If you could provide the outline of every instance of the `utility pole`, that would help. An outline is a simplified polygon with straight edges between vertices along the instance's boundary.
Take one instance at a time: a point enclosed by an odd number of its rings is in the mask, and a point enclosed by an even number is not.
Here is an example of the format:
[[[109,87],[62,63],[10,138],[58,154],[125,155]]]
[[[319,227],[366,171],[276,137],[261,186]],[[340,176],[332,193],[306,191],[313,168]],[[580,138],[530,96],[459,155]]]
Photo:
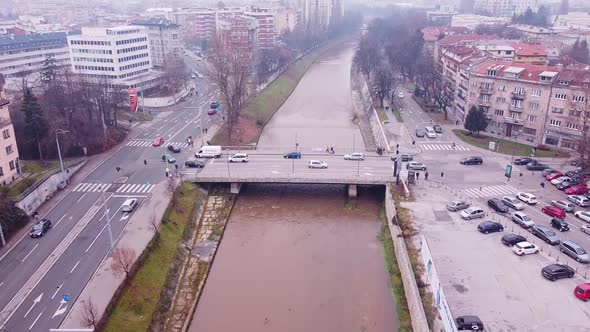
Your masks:
[[[98,190],[102,192],[101,196],[103,201],[104,214],[106,218],[106,223],[108,230],[110,243],[110,247],[109,252],[111,252],[114,248],[114,243],[112,231],[110,222],[109,209],[107,209],[106,202],[106,198],[104,192],[100,186]]]
[[[57,129],[55,132],[56,141],[59,159],[60,163],[61,171],[61,181],[63,185],[65,183],[65,179],[64,168],[62,157],[60,147],[58,136],[58,134],[64,134],[70,131],[67,130]]]
[[[6,245],[6,244],[3,232],[2,226],[0,223],[0,239],[3,247],[4,246]]]

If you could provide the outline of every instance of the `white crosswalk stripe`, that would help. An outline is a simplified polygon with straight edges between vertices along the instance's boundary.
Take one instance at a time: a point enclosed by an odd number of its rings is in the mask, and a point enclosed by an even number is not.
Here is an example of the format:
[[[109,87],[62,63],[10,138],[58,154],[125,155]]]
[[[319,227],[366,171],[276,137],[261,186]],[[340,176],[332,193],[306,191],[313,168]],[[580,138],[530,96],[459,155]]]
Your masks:
[[[518,192],[517,188],[510,185],[499,185],[495,186],[484,186],[475,188],[465,189],[461,191],[469,196],[474,198],[487,197],[499,197],[507,195],[513,195]]]
[[[80,183],[71,191],[76,192],[105,192],[113,185],[110,183]],[[124,193],[129,194],[138,193],[148,193],[152,190],[155,185],[149,184],[124,184],[115,191],[118,193]]]
[[[421,143],[420,147],[424,150],[437,151],[469,151],[471,150],[467,147],[460,145],[456,144],[454,149],[451,144],[444,144],[440,143],[434,144],[429,144]]]
[[[151,147],[153,142],[154,141],[148,140],[130,140],[126,145],[126,146],[135,147]],[[189,146],[190,145],[186,142],[165,142],[164,145],[166,147],[170,145],[173,145],[181,148],[185,148]]]

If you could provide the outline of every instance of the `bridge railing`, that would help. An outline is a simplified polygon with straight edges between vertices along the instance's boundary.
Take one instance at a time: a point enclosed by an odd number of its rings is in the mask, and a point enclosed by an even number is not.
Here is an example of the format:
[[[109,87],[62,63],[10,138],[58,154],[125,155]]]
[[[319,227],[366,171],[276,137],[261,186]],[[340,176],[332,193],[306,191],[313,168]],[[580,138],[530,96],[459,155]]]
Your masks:
[[[393,176],[380,175],[352,174],[347,175],[339,174],[333,175],[329,174],[293,173],[284,173],[271,175],[267,174],[265,175],[254,172],[247,172],[241,171],[233,173],[220,171],[209,171],[200,173],[181,171],[180,175],[183,180],[194,182],[215,182],[266,183],[309,183],[332,184],[384,184],[394,180]]]
[[[315,146],[297,146],[299,147],[291,146],[267,146],[247,145],[242,146],[222,146],[223,152],[247,152],[254,153],[254,152],[262,154],[266,153],[273,154],[284,154],[295,151],[305,154],[329,155],[330,153],[325,150],[329,147]],[[364,147],[354,147],[350,146],[346,147],[342,146],[334,146],[334,154],[341,155],[357,152],[368,153],[376,153],[375,149],[368,149]]]

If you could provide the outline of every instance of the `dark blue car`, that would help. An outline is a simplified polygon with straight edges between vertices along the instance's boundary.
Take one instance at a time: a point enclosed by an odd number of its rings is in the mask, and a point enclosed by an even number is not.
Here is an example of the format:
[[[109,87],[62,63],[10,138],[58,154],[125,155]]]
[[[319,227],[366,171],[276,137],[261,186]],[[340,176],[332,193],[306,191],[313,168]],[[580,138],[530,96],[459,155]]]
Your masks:
[[[220,105],[218,101],[211,101],[210,103],[210,107],[211,109],[215,109],[219,107]]]
[[[301,157],[301,153],[299,152],[290,152],[286,154],[285,153],[284,158],[289,159],[300,159]]]

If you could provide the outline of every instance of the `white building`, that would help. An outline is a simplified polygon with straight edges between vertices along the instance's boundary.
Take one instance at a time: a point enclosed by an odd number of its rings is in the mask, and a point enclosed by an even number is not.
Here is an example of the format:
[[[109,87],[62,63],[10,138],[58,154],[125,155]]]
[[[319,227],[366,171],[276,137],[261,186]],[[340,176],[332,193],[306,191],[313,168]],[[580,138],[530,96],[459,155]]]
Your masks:
[[[109,28],[102,27],[82,28],[82,34],[68,36],[68,44],[73,72],[82,75],[87,78],[99,79],[104,78],[109,79],[114,84],[145,89],[155,85],[157,78],[151,71],[152,66],[148,34],[145,29],[135,26],[124,26]]]
[[[15,136],[14,130],[8,109],[9,102],[4,99],[0,99],[0,130],[1,134],[0,139],[0,186],[4,186],[10,183],[16,179],[20,175],[19,154]],[[2,89],[0,86],[0,92]]]
[[[578,12],[572,12],[565,15],[558,15],[552,18],[553,24],[555,29],[569,29],[590,30],[590,13]]]
[[[153,66],[163,66],[168,57],[181,57],[182,53],[182,46],[180,38],[180,26],[169,20],[163,17],[153,17],[148,19],[135,21],[130,25],[143,27],[147,30],[150,47],[150,52]]]
[[[462,14],[458,15],[453,15],[451,22],[451,27],[463,27],[468,28],[474,30],[477,26],[482,25],[502,25],[506,24],[510,22],[510,17],[492,17],[480,15],[466,14]]]
[[[474,7],[475,12],[486,12],[492,16],[496,16],[511,17],[514,15],[519,15],[524,13],[530,7],[533,11],[537,11],[537,0],[475,0]]]

